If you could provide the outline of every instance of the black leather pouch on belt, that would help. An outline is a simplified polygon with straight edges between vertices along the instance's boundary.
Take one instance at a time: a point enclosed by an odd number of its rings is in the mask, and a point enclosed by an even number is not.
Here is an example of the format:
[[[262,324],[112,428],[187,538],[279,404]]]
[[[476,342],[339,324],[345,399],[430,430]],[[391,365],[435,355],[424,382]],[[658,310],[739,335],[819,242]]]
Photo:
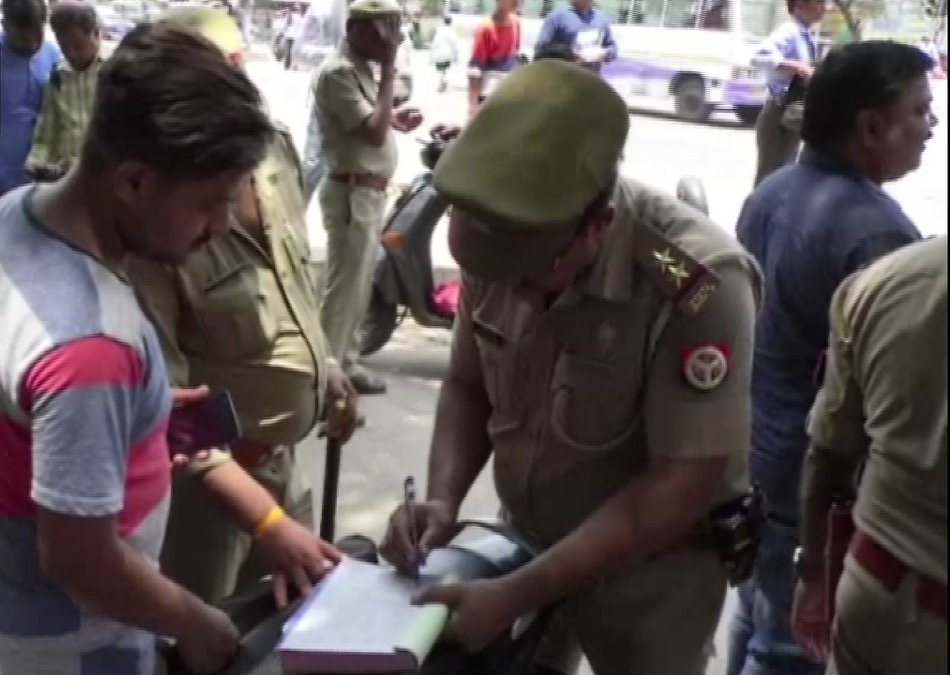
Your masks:
[[[719,505],[709,513],[708,524],[712,543],[727,571],[730,585],[735,586],[745,581],[751,576],[757,552],[760,542],[765,516],[761,492],[754,486],[747,494]]]

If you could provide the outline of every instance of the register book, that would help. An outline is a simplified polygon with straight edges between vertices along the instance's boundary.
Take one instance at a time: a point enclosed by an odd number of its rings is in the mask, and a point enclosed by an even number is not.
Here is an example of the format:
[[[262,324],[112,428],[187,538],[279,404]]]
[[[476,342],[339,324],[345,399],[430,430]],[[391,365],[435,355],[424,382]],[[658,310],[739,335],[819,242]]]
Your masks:
[[[290,675],[306,675],[326,673],[345,674],[410,673],[417,671],[433,647],[448,620],[449,610],[443,605],[413,606],[410,600],[425,586],[438,581],[434,579],[411,580],[400,577],[390,568],[345,558],[315,589],[313,593],[286,624],[279,650],[284,672]]]

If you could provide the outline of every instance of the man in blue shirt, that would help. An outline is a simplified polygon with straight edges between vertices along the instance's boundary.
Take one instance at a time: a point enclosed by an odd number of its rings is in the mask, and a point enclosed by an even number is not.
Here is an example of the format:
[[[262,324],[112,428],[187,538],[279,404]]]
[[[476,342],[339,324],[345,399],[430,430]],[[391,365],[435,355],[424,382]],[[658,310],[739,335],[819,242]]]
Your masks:
[[[746,201],[736,229],[741,243],[756,257],[764,272],[766,292],[757,325],[752,382],[753,419],[750,473],[765,495],[767,518],[753,576],[740,590],[740,602],[734,622],[728,675],[819,675],[825,668],[808,660],[792,638],[789,624],[795,581],[794,555],[798,540],[799,488],[802,461],[807,448],[806,419],[817,392],[829,328],[829,308],[834,291],[845,277],[883,255],[920,238],[918,230],[881,186],[917,168],[935,122],[928,79],[929,59],[914,47],[884,40],[850,44],[829,54],[813,76],[806,95],[802,131],[805,146],[798,163],[780,169],[767,178]]]
[[[756,136],[758,155],[756,174],[754,182],[756,186],[768,175],[780,167],[794,161],[800,145],[799,130],[782,118],[786,107],[790,102],[788,95],[793,79],[798,78],[799,86],[805,86],[810,78],[817,59],[817,43],[810,29],[823,19],[827,0],[786,0],[790,18],[780,26],[760,45],[751,62],[766,72],[767,78],[768,97],[756,124]]]
[[[44,0],[2,0],[3,21],[0,36],[0,195],[29,181],[24,171],[24,164],[32,143],[34,127],[41,108],[43,93],[51,73],[61,57],[57,46],[43,37],[47,13]]]
[[[593,7],[591,0],[575,0],[571,5],[554,11],[545,20],[536,43],[536,51],[541,51],[552,43],[568,44],[573,50],[578,62],[598,72],[603,64],[616,58],[617,54],[617,46],[610,29],[610,21],[605,13]]]

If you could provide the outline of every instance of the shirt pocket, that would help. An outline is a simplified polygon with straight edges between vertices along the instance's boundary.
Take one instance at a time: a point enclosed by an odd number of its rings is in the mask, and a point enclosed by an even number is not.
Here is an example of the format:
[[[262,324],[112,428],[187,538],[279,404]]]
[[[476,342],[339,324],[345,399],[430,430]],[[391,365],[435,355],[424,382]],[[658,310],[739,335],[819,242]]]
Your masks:
[[[207,350],[206,358],[213,362],[229,361],[258,356],[266,356],[272,347],[277,333],[276,318],[266,294],[260,284],[256,268],[251,263],[236,265],[211,276],[203,285],[195,301],[195,317],[206,338]]]
[[[316,271],[309,255],[298,241],[289,233],[285,233],[282,238],[282,243],[288,264],[292,268],[295,279],[304,293],[306,301],[316,303],[319,292]]]
[[[615,448],[630,438],[638,426],[640,414],[638,396],[641,374],[636,362],[631,358],[628,364],[616,359],[603,360],[578,355],[563,350],[557,358],[551,383],[551,428],[557,440],[575,449],[591,453],[599,453]]]
[[[474,339],[479,356],[485,389],[492,409],[492,416],[489,424],[491,434],[516,426],[518,421],[517,396],[516,388],[517,382],[517,361],[515,347],[496,329],[474,319],[473,324]]]

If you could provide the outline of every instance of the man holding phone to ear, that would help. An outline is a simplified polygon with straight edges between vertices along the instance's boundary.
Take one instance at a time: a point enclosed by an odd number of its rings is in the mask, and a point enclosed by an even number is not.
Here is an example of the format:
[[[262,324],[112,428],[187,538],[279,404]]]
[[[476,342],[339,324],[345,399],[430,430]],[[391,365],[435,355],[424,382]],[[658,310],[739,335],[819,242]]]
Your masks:
[[[238,190],[230,207],[230,225],[221,235],[208,240],[179,265],[162,265],[136,258],[127,269],[142,304],[157,329],[173,385],[183,387],[207,386],[212,394],[228,390],[243,434],[240,440],[197,457],[179,469],[175,477],[169,523],[161,558],[163,571],[208,602],[242,592],[269,573],[274,573],[277,603],[286,603],[290,583],[303,593],[340,558],[338,550],[314,535],[311,493],[307,478],[297,462],[298,445],[314,428],[322,413],[327,412],[329,433],[346,442],[356,425],[356,394],[336,363],[327,357],[316,298],[316,286],[309,269],[301,164],[287,132],[279,129],[262,162]],[[225,12],[204,7],[173,9],[163,19],[200,34],[219,47],[236,67],[240,67],[243,45],[239,28]],[[195,411],[194,417],[214,425],[214,416]]]
[[[327,171],[319,187],[318,197],[327,238],[327,265],[326,288],[321,314],[330,354],[341,362],[356,389],[363,394],[379,394],[385,391],[385,383],[367,372],[357,363],[356,336],[370,300],[372,273],[387,203],[387,190],[397,165],[396,131],[411,132],[422,122],[421,112],[411,107],[394,110],[395,59],[401,38],[400,25],[402,9],[394,0],[355,0],[349,7],[345,39],[338,52],[323,63],[315,79],[313,109],[321,134]]]

